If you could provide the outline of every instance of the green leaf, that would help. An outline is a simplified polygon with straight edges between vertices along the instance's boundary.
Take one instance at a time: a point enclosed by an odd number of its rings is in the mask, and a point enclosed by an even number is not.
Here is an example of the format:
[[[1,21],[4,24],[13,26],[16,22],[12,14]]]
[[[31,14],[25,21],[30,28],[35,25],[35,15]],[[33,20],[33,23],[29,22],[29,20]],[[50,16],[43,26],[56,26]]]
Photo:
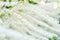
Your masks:
[[[12,0],[9,0],[10,3]]]
[[[25,1],[23,0],[17,0],[20,1]]]
[[[52,38],[48,38],[48,40],[52,40]]]
[[[3,18],[5,15],[3,12],[0,16],[0,18]]]
[[[55,37],[49,38],[47,39],[49,40],[57,40],[57,37],[53,36]]]
[[[54,40],[57,40],[57,37],[53,37]]]
[[[12,8],[12,6],[5,6],[5,8],[10,9],[8,8]]]
[[[6,2],[6,0],[1,0],[4,2]]]
[[[27,1],[31,4],[37,4],[37,3],[31,0],[29,0]]]

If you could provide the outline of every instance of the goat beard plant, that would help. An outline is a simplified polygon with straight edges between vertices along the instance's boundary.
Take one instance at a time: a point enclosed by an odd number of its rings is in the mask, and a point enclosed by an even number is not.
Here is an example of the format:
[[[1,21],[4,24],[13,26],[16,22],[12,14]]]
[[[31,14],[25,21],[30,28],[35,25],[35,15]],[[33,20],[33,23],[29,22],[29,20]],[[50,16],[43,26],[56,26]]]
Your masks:
[[[45,3],[43,1],[39,3],[39,1],[37,0],[37,3],[35,0],[35,2],[31,0],[26,1],[28,0],[22,0],[17,2],[16,3],[16,4],[11,5],[13,4],[3,5],[5,6],[1,7],[0,18],[0,27],[1,25],[0,30],[0,40],[6,40],[4,39],[11,40],[59,40],[60,34],[60,30],[59,17],[59,10],[60,12],[59,8],[56,8],[54,7],[56,2],[48,3],[49,2]],[[57,6],[59,6],[58,4]]]

